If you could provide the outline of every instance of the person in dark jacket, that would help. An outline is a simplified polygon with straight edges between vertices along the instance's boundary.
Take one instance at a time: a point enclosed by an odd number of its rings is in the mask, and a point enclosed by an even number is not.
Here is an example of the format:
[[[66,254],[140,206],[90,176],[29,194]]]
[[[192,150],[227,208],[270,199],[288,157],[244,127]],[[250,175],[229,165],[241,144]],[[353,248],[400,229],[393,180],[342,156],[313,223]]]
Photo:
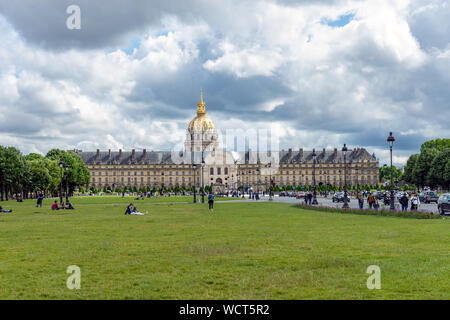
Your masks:
[[[215,196],[214,195],[213,193],[209,193],[208,198],[209,210],[213,211],[214,201]]]
[[[359,207],[361,209],[363,209],[364,205],[364,199],[358,195],[358,199],[357,197],[358,201]]]
[[[130,215],[131,215],[132,209],[133,204],[131,202],[128,207],[127,205],[127,208],[125,212],[125,215],[129,214]]]
[[[407,211],[408,209],[408,200],[409,202],[407,195],[406,197],[406,193],[404,193],[400,199],[399,201],[402,207],[402,212]]]
[[[40,193],[37,199],[37,203],[36,207],[41,207],[42,209],[42,205],[44,197],[42,193]]]

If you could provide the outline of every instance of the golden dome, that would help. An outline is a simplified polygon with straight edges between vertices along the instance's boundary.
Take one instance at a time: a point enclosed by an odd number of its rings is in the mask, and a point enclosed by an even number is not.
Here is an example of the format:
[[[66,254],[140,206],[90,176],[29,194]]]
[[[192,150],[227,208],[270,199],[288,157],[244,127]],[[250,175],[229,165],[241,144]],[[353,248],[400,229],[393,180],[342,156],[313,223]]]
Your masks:
[[[203,102],[202,91],[201,89],[200,101],[197,105],[197,116],[189,122],[188,129],[190,131],[202,131],[215,130],[215,127],[213,123],[208,117],[206,114],[206,105],[204,101]]]
[[[199,115],[190,121],[188,128],[189,131],[200,131],[215,130],[215,127],[213,123],[206,114],[202,114],[204,115]]]

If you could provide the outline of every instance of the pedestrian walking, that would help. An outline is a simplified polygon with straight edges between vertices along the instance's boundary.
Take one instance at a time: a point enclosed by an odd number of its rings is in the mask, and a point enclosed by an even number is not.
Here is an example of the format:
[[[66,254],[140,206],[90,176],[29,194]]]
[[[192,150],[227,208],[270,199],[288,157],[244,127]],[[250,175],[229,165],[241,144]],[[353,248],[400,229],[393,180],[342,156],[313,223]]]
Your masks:
[[[404,212],[408,210],[408,196],[407,198],[406,193],[403,193],[403,194],[399,201],[402,207],[402,212]]]
[[[373,207],[374,200],[374,196],[371,194],[370,193],[367,199],[368,205],[369,205],[369,209],[372,209]]]
[[[358,196],[357,200],[358,198],[359,208],[362,209],[363,209],[364,203],[364,199],[358,195]]]
[[[208,198],[209,210],[212,211],[213,211],[214,201],[215,196],[214,195],[213,193],[209,193]]]
[[[37,199],[37,203],[36,207],[38,207],[42,208],[43,199],[44,197],[42,193],[40,193]]]
[[[411,210],[415,210],[414,211],[418,210],[419,204],[420,206],[420,201],[418,197],[417,198],[417,193],[416,195],[415,193],[411,199]]]

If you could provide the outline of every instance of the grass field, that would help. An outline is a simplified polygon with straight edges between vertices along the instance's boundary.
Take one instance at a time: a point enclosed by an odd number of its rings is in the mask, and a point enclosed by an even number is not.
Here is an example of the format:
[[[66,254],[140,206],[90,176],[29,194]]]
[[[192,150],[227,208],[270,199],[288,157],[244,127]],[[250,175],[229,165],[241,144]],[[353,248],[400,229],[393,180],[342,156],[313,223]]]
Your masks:
[[[427,220],[406,219],[391,217],[349,215],[303,210],[286,203],[217,203],[213,213],[208,212],[206,204],[179,203],[143,201],[138,204],[140,211],[148,210],[150,214],[145,216],[124,216],[125,205],[118,198],[88,197],[73,200],[76,210],[50,212],[48,200],[45,208],[36,208],[33,201],[1,203],[2,207],[10,206],[15,212],[0,214],[0,299],[450,299],[450,223],[449,219]],[[66,288],[67,268],[70,264],[81,267],[81,290],[70,290]],[[378,265],[381,269],[381,290],[368,290],[366,285],[368,265]],[[191,201],[193,197],[181,198],[159,198],[159,200],[178,202]]]

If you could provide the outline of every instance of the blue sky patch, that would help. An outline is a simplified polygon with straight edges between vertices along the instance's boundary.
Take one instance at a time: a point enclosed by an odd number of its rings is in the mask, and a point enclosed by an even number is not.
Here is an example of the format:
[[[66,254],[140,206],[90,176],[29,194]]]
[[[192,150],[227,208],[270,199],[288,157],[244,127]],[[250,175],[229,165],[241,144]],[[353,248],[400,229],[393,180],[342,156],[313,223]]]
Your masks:
[[[128,55],[129,55],[133,54],[134,50],[134,49],[138,49],[140,46],[141,41],[139,37],[132,37],[127,48],[121,49]]]
[[[335,28],[342,27],[346,25],[352,21],[354,19],[355,13],[350,13],[343,15],[339,16],[336,20],[331,20],[327,18],[323,18],[321,21],[322,24],[325,24],[331,27]]]

